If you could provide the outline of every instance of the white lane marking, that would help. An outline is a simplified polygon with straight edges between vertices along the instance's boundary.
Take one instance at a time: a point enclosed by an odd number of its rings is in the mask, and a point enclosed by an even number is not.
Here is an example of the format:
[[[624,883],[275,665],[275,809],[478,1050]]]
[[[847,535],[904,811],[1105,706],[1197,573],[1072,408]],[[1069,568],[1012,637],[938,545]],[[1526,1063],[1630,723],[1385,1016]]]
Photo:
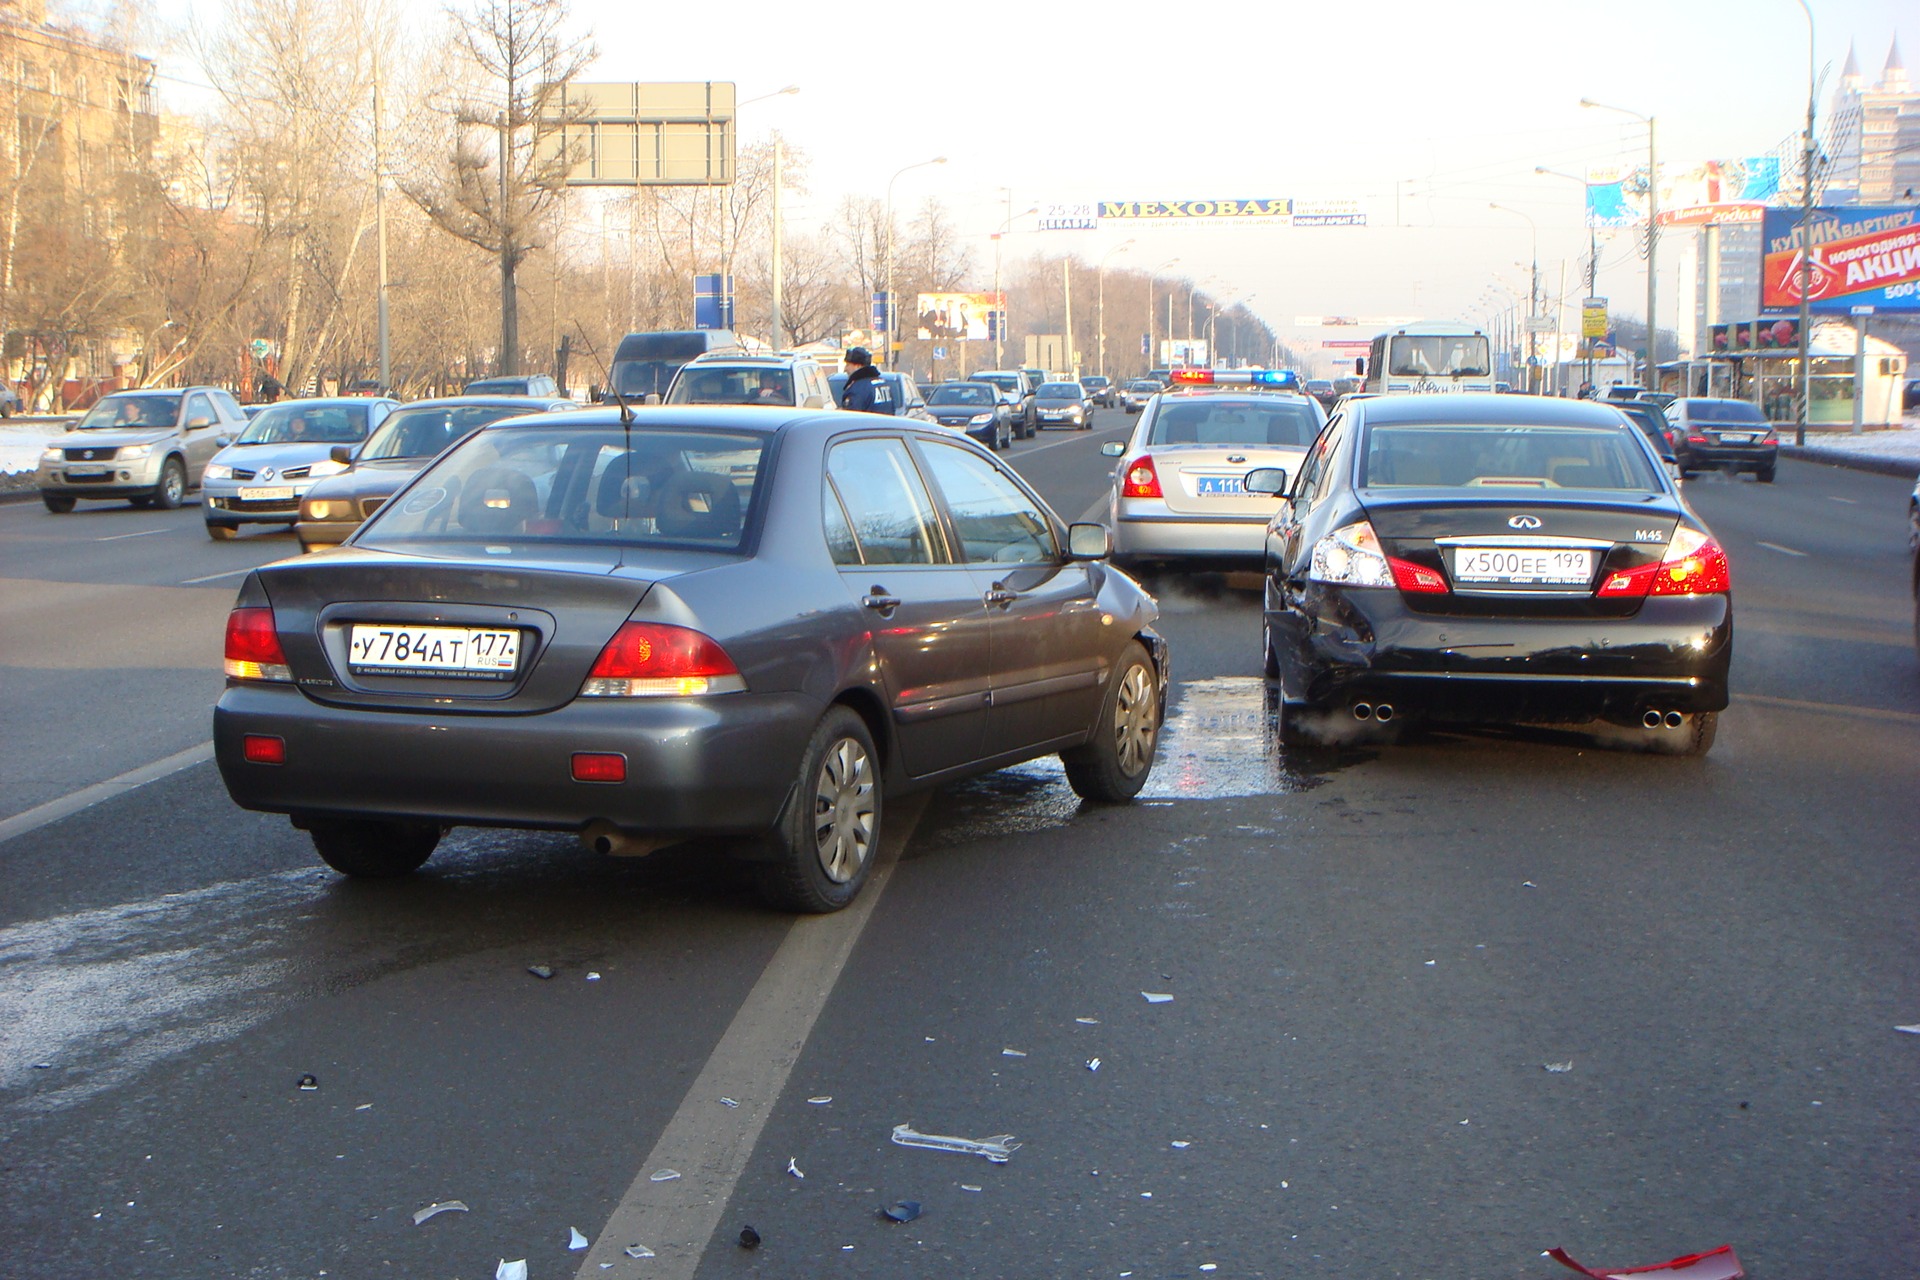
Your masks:
[[[1736,702],[1838,716],[1854,717],[1905,724],[1920,725],[1920,714],[1889,709],[1801,700],[1753,694],[1738,694],[1733,697]]]
[[[184,581],[178,585],[195,585],[214,581],[235,576],[239,576],[253,572],[253,568],[244,568],[239,570],[227,571]]]
[[[1808,553],[1766,541],[1759,541],[1756,545],[1784,554],[1795,557],[1806,557]]]
[[[1831,495],[1827,495],[1829,500],[1850,505],[1857,505],[1857,501],[1853,499]]]
[[[893,807],[907,811],[890,823],[867,885],[852,905],[834,915],[798,918],[744,1001],[578,1269],[576,1280],[691,1280],[730,1201],[739,1178],[827,1000],[887,884],[892,871],[925,806],[925,797],[913,797]],[[624,1250],[639,1242],[656,1254],[638,1264]],[[648,1175],[664,1167],[682,1171],[679,1178],[654,1183]],[[739,1100],[738,1108],[715,1105],[721,1096]]]
[[[169,532],[171,528],[161,528],[101,537],[93,540],[100,541],[109,541],[140,537]]]
[[[214,745],[208,741],[12,816],[0,821],[0,843],[50,824],[98,803],[108,800],[212,758]]]

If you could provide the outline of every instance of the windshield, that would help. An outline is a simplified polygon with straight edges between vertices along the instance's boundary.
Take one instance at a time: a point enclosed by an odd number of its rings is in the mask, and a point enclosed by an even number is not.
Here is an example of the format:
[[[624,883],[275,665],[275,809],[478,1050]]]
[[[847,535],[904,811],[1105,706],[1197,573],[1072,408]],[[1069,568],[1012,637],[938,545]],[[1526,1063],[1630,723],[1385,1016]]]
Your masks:
[[[236,443],[240,445],[262,445],[307,442],[311,443],[346,444],[357,443],[365,438],[367,430],[367,408],[363,406],[305,406],[297,404],[271,405],[256,415]]]
[[[1089,387],[1103,387],[1109,384],[1109,379],[1101,376],[1092,376],[1081,379],[1082,384]]]
[[[1215,394],[1202,400],[1186,402],[1163,398],[1153,420],[1148,443],[1157,445],[1244,446],[1263,448],[1306,449],[1319,432],[1319,416],[1305,404],[1226,400]]]
[[[527,407],[504,405],[459,405],[455,406],[419,406],[397,410],[383,423],[361,455],[361,460],[432,457],[452,444],[491,422],[534,411]]]
[[[1062,399],[1077,400],[1083,398],[1084,390],[1078,383],[1043,383],[1038,389],[1036,397],[1046,399]]]
[[[666,397],[666,402],[672,404],[746,405],[763,404],[791,406],[795,404],[791,372],[785,369],[689,366],[683,369]]]
[[[1687,416],[1693,422],[1765,423],[1766,419],[1759,409],[1753,405],[1742,401],[1697,399],[1688,401]]]
[[[1157,392],[1161,390],[1161,384],[1151,380],[1135,380],[1128,384],[1128,390],[1139,392]]]
[[[996,403],[995,392],[989,388],[975,385],[950,385],[933,388],[928,394],[928,403],[932,405],[957,405],[991,407]]]
[[[175,423],[181,398],[177,396],[141,395],[109,396],[99,401],[76,426],[77,430],[147,428],[171,428]]]
[[[531,387],[530,381],[525,378],[501,378],[469,382],[464,389],[463,394],[509,394],[518,395],[529,394]]]
[[[1644,451],[1627,436],[1624,423],[1620,428],[1462,425],[1381,426],[1370,429],[1360,484],[1366,487],[1440,487],[1659,491],[1661,486]]]
[[[1392,338],[1388,371],[1391,376],[1423,377],[1428,376],[1486,376],[1490,369],[1487,338],[1479,335],[1445,335],[1419,336],[1401,335]]]
[[[668,428],[621,430],[618,424],[572,427],[506,427],[472,436],[431,465],[402,501],[387,503],[357,541],[364,546],[518,542],[549,542],[688,546],[732,552],[740,546],[762,469],[767,437],[750,433]]]

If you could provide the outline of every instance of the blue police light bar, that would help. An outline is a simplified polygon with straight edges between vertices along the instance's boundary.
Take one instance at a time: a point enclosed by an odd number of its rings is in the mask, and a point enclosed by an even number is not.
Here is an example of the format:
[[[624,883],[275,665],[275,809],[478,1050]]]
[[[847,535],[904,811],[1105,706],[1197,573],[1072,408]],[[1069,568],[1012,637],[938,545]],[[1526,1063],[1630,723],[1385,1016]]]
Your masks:
[[[1174,369],[1170,377],[1176,385],[1205,386],[1262,386],[1297,390],[1301,384],[1297,373],[1291,370],[1256,369],[1250,370],[1220,370],[1200,368]]]

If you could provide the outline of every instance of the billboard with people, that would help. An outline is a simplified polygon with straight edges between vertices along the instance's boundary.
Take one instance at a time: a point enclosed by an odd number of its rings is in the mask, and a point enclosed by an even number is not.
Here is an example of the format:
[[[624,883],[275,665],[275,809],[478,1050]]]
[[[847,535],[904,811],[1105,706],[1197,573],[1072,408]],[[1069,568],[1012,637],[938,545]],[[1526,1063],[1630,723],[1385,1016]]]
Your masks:
[[[918,320],[917,337],[923,340],[990,341],[989,314],[997,309],[996,295],[989,293],[923,293],[916,296],[916,313]]]

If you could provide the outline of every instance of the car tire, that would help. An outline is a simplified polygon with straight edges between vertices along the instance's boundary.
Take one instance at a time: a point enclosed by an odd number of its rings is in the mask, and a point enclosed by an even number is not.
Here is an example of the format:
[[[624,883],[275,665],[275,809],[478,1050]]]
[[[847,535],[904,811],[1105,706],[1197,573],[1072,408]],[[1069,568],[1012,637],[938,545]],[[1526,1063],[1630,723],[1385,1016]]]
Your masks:
[[[826,914],[849,906],[866,882],[878,853],[883,813],[883,792],[880,763],[867,723],[849,707],[835,706],[820,720],[803,753],[793,794],[768,840],[774,858],[760,868],[761,897],[773,908],[793,913]]]
[[[185,496],[186,486],[185,468],[177,458],[168,458],[163,464],[160,477],[149,499],[151,505],[162,510],[172,510],[181,506]]]
[[[238,534],[238,525],[231,523],[220,523],[208,522],[206,528],[208,535],[212,540],[219,541],[233,540]]]
[[[43,492],[42,497],[44,506],[49,512],[57,514],[65,514],[73,511],[76,504],[76,498],[71,495]]]
[[[1084,800],[1099,803],[1124,803],[1137,795],[1151,771],[1158,743],[1163,696],[1156,669],[1144,647],[1134,641],[1124,650],[1107,689],[1091,736],[1087,744],[1059,753],[1070,787]]]
[[[353,878],[378,879],[396,878],[412,873],[429,859],[442,836],[443,828],[431,823],[385,820],[329,820],[313,822],[307,830],[320,858],[332,869]]]
[[[1771,466],[1756,470],[1755,477],[1757,482],[1767,484],[1774,483],[1776,475],[1776,467]]]

